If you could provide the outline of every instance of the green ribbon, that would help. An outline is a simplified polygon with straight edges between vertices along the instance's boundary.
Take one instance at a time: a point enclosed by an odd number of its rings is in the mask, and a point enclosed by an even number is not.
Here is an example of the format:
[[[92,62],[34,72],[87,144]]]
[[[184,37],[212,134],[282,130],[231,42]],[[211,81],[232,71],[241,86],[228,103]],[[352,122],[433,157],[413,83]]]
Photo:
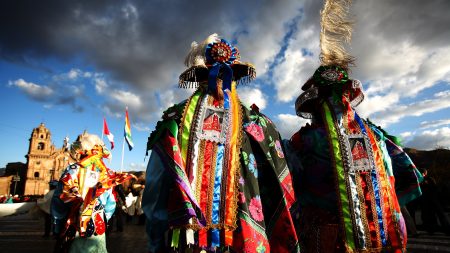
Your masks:
[[[327,103],[323,103],[323,107],[326,125],[327,125],[332,151],[334,156],[336,172],[338,183],[338,187],[340,198],[340,202],[342,210],[343,221],[345,236],[347,244],[351,249],[355,249],[355,245],[353,233],[352,221],[350,211],[349,201],[348,196],[345,179],[344,166],[339,142],[339,138],[337,130],[334,123],[332,114],[329,107]]]
[[[148,142],[147,146],[147,150],[150,150],[160,138],[161,134],[165,131],[163,130],[166,129],[176,138],[178,134],[178,126],[175,120],[172,119],[164,121],[160,122],[159,121],[156,127],[155,133],[150,136]]]
[[[187,162],[186,161],[188,146],[189,138],[191,130],[192,123],[195,112],[195,110],[201,94],[201,90],[197,90],[192,96],[187,105],[186,116],[185,114],[184,120],[181,127],[183,131],[182,130],[181,143],[181,150],[183,161]]]
[[[180,233],[180,229],[178,228],[174,229],[173,228],[172,235],[171,247],[174,248],[178,248],[179,244]]]

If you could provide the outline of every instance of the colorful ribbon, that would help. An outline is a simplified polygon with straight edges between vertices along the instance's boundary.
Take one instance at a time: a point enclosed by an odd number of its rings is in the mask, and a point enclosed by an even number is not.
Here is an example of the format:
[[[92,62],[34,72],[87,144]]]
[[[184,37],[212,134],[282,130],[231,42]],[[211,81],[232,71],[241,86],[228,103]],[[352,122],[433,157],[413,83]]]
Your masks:
[[[212,65],[209,71],[208,82],[208,91],[215,93],[217,88],[217,78],[222,69],[222,81],[223,79],[222,88],[224,90],[228,89],[231,90],[231,85],[233,77],[233,71],[231,67],[233,63],[238,57],[238,50],[225,40],[221,38],[220,42],[216,42],[208,44],[206,48],[205,53],[206,59],[208,64]]]
[[[355,246],[352,221],[350,210],[350,205],[346,185],[344,171],[344,166],[339,142],[339,138],[337,130],[335,126],[333,117],[329,107],[327,103],[323,103],[323,108],[326,127],[328,128],[328,131],[331,142],[331,146],[334,158],[335,163],[338,186],[342,216],[343,220],[342,221],[344,229],[344,235],[346,244],[350,249],[354,250]]]

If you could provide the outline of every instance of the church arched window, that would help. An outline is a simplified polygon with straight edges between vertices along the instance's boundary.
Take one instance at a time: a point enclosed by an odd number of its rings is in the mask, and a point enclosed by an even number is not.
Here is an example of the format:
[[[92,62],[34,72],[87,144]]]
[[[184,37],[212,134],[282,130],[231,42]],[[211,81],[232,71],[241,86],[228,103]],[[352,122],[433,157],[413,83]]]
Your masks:
[[[41,142],[39,144],[38,142],[38,146],[37,149],[40,150],[44,150],[45,146],[46,145],[42,142]]]
[[[40,176],[39,172],[34,172],[34,176],[35,178],[39,178],[39,174]]]

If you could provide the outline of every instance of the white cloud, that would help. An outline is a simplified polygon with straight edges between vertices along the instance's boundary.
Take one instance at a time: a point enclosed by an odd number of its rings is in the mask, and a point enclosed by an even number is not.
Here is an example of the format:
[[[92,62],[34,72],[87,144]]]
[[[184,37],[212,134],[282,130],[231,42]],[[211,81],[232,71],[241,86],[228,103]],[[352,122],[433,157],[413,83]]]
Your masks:
[[[315,61],[316,61],[315,57],[307,56],[303,56],[302,52],[297,50],[288,49],[286,52],[284,61],[277,65],[274,71],[273,77],[275,85],[277,92],[277,100],[284,102],[289,102],[298,96],[301,92],[301,87],[309,78],[312,74],[316,66]]]
[[[142,106],[142,102],[140,96],[129,91],[119,90],[111,90],[108,94],[112,99],[121,104],[124,108],[127,106],[130,108],[138,109]]]
[[[126,5],[122,7],[123,18],[124,17],[126,19],[138,19],[139,15],[136,7],[133,5],[129,3],[126,4]]]
[[[437,148],[445,148],[450,149],[450,127],[443,127],[443,128],[432,130],[427,130],[417,134],[411,137],[411,138],[404,142],[405,146],[422,150],[431,150]]]
[[[79,75],[81,71],[78,69],[71,69],[68,74],[68,78],[71,79],[76,79]]]
[[[443,109],[450,108],[450,92],[442,92],[435,94],[435,98],[431,99],[423,100],[409,104],[405,105],[396,105],[389,109],[384,111],[377,114],[373,116],[374,122],[382,126],[386,126],[389,124],[397,122],[401,119],[405,117],[413,116],[417,117],[425,114],[438,111]]]
[[[238,89],[238,93],[240,100],[241,98],[242,103],[248,107],[252,105],[252,104],[256,104],[259,108],[260,110],[264,110],[266,108],[267,102],[267,97],[259,88],[255,88],[244,86],[246,87],[239,87]]]
[[[144,163],[135,163],[133,162],[129,164],[129,169],[128,167],[127,171],[145,171],[146,169],[146,164]]]
[[[53,75],[51,79],[55,82],[73,82],[81,80],[79,79],[84,79],[92,77],[93,73],[83,71],[77,68],[71,68],[68,72],[60,73],[62,74],[57,74]]]
[[[17,79],[19,80],[9,82],[9,86],[13,86],[17,87],[21,90],[28,96],[33,99],[39,101],[48,101],[49,99],[54,93],[53,89],[47,86],[43,85],[36,84],[31,82],[27,82],[23,79]]]
[[[413,132],[408,131],[406,132],[400,133],[399,137],[400,136],[403,140],[404,139],[408,138],[414,134]]]
[[[420,123],[420,127],[421,129],[434,128],[439,127],[445,125],[450,125],[450,119],[442,119],[440,120],[427,121],[423,121]]]
[[[133,124],[133,126],[137,131],[144,132],[149,132],[153,130],[147,125],[140,123],[135,123],[137,124]]]
[[[356,109],[361,116],[365,118],[370,116],[378,112],[384,112],[388,110],[398,103],[399,101],[399,95],[395,93],[388,93],[390,94],[383,95],[365,96],[365,98],[363,101]]]
[[[94,80],[94,85],[96,90],[98,94],[103,94],[103,93],[107,87],[108,89],[108,84],[107,84],[105,79],[102,77],[95,77]]]
[[[311,121],[300,117],[296,115],[288,114],[278,114],[276,120],[276,124],[277,128],[281,135],[283,139],[288,139],[303,126],[310,122]]]

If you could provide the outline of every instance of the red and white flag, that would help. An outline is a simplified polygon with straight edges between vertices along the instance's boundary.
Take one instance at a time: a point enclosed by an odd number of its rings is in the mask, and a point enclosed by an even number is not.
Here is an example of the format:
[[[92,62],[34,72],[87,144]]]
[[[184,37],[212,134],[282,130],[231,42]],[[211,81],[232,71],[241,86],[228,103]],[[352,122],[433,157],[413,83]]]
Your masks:
[[[103,126],[103,134],[106,135],[111,144],[111,151],[114,147],[114,136],[111,132],[110,134],[106,121],[105,117],[104,119]]]

